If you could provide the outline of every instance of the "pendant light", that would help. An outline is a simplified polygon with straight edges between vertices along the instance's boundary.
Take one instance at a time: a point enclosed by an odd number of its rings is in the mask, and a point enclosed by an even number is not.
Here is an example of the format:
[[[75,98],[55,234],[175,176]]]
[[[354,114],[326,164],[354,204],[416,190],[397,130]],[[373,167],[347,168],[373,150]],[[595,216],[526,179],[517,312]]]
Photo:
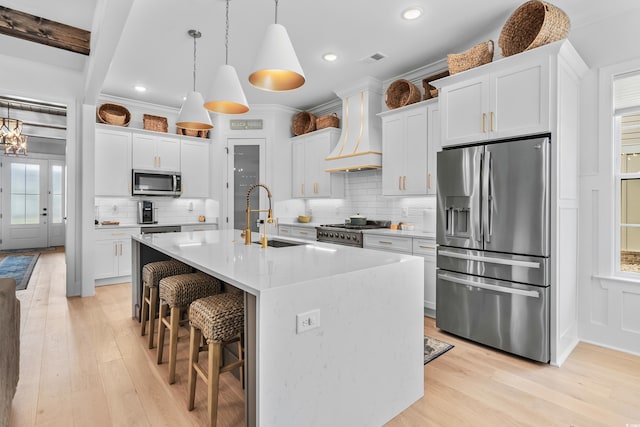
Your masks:
[[[225,45],[225,64],[220,66],[215,77],[210,94],[209,99],[204,105],[206,109],[214,112],[226,114],[239,114],[246,113],[249,109],[247,100],[242,88],[236,71],[234,67],[228,64],[229,26],[229,0],[226,0],[226,22]]]
[[[0,145],[4,145],[5,150],[5,154],[22,155],[27,155],[27,136],[22,134],[23,126],[23,121],[16,119],[11,119],[10,114],[10,103],[7,102],[7,117],[0,120],[1,124],[0,129]]]
[[[286,91],[296,89],[305,84],[305,76],[285,27],[277,23],[278,0],[275,0],[275,23],[268,26],[261,48],[255,61],[252,74],[249,76],[249,80],[252,85],[260,89],[270,91]]]
[[[181,128],[199,130],[208,130],[213,128],[212,122],[208,112],[203,107],[204,101],[202,95],[196,91],[196,40],[202,36],[200,32],[192,29],[188,31],[189,36],[193,37],[194,47],[193,72],[193,91],[189,93],[184,101],[177,120],[176,126]]]

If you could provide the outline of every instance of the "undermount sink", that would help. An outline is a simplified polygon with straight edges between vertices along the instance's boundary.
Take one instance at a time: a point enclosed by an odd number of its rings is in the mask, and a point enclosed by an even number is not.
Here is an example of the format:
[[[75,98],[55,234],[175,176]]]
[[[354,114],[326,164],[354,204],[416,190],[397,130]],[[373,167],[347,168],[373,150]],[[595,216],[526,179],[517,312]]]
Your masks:
[[[301,242],[286,241],[282,240],[271,239],[267,240],[267,245],[271,247],[277,248],[293,246],[304,245],[307,243]],[[260,240],[252,242],[256,244],[261,244]]]

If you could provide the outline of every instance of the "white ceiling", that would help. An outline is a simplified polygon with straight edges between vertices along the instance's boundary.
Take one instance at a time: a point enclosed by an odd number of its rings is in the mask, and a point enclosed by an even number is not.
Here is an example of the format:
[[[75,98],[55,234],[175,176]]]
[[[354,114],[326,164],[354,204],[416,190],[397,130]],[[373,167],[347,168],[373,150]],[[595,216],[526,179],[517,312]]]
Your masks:
[[[232,0],[230,6],[230,40],[229,63],[235,66],[250,104],[281,104],[305,110],[336,98],[333,91],[368,75],[384,80],[445,58],[448,53],[460,52],[489,37],[497,38],[506,20],[523,1],[510,0],[394,0],[329,0],[317,1],[279,0],[278,22],[286,27],[306,75],[307,83],[298,90],[284,93],[270,93],[253,88],[246,80],[267,25],[274,22],[274,2],[270,0]],[[192,87],[193,55],[193,39],[186,34],[192,28],[200,30],[204,36],[197,42],[197,89],[206,97],[217,66],[224,63],[225,0],[135,0],[102,88],[102,93],[179,108],[183,97]],[[15,0],[2,2],[4,6],[88,30],[95,28],[94,18],[96,7],[109,11],[109,0]],[[26,57],[62,67],[82,70],[87,59],[81,55],[0,35],[0,54]],[[617,0],[611,3],[597,0],[556,0],[552,3],[567,11],[574,29],[637,6],[637,0]],[[418,5],[426,12],[417,21],[404,21],[399,15],[406,7]],[[361,60],[377,52],[387,55],[385,59],[372,63]],[[335,64],[321,60],[322,54],[330,51],[339,55]],[[143,95],[134,91],[136,83],[149,88]]]

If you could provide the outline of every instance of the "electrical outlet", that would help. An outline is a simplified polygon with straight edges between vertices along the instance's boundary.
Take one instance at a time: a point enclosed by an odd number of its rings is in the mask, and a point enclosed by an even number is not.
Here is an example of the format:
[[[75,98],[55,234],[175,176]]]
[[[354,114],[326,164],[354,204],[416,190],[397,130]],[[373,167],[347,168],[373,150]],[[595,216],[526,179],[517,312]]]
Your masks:
[[[296,315],[296,333],[298,334],[303,333],[316,328],[320,327],[320,309],[309,311],[304,313],[300,313]]]
[[[401,212],[402,217],[407,218],[409,214],[409,208],[407,207],[402,207]]]

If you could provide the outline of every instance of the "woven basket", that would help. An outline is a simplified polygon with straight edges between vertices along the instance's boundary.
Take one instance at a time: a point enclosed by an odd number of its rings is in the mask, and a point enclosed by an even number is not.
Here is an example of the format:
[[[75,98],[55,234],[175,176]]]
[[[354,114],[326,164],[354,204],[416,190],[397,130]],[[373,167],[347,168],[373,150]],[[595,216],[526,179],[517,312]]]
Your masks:
[[[449,54],[447,57],[449,72],[451,75],[486,64],[492,61],[494,52],[494,44],[493,40],[489,40],[486,42],[481,43],[462,53],[456,54]]]
[[[385,99],[385,103],[389,109],[394,109],[415,103],[421,101],[421,94],[419,88],[409,81],[402,78],[391,83],[387,89]]]
[[[561,9],[544,1],[532,0],[523,4],[512,14],[503,27],[498,43],[502,51],[502,55],[506,57],[566,38],[570,29],[570,21],[568,17]]]
[[[204,129],[190,129],[186,128],[176,127],[178,135],[182,135],[203,138],[208,138],[208,135],[209,131]]]
[[[166,117],[156,116],[147,114],[143,114],[143,129],[160,132],[168,133],[168,123]]]
[[[97,112],[97,116],[100,122],[112,125],[121,126],[128,126],[131,118],[131,115],[128,109],[121,105],[110,103],[105,103],[99,107]]]
[[[339,127],[339,118],[338,118],[336,113],[332,113],[334,114],[321,116],[316,119],[316,128],[318,129],[322,129],[330,127],[337,128]]]
[[[295,135],[300,135],[308,133],[316,130],[316,117],[312,114],[308,112],[300,112],[295,115],[292,122],[292,130]]]
[[[422,80],[422,84],[425,92],[423,99],[425,100],[438,97],[438,89],[431,85],[430,82],[446,77],[450,75],[449,71],[445,71],[427,77]]]

